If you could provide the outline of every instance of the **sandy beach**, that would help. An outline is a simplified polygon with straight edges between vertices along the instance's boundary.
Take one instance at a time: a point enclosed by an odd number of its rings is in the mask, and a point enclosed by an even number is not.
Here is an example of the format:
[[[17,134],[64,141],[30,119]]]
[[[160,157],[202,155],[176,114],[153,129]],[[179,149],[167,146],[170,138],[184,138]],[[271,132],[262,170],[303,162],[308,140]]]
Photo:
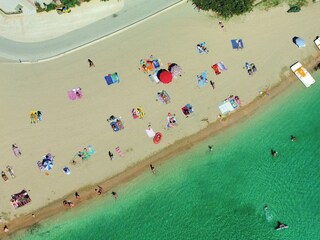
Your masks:
[[[302,84],[289,72],[289,66],[295,62],[304,60],[305,65],[310,71],[319,61],[318,51],[312,41],[320,32],[313,20],[320,10],[320,4],[313,4],[305,8],[299,14],[286,14],[286,7],[280,7],[266,12],[257,10],[244,17],[237,17],[225,23],[225,31],[220,28],[217,20],[204,13],[195,11],[190,4],[185,3],[177,7],[111,38],[52,61],[35,64],[1,64],[0,68],[2,73],[1,108],[9,116],[1,118],[2,154],[1,171],[8,165],[13,167],[16,177],[6,182],[0,181],[2,192],[0,199],[3,203],[0,207],[3,223],[8,225],[11,233],[67,209],[62,206],[62,199],[72,200],[77,205],[81,203],[73,195],[76,190],[80,193],[82,202],[98,197],[93,188],[98,184],[107,192],[147,170],[151,162],[157,165],[219,131],[248,118],[257,109],[266,104],[292,84]],[[154,83],[138,69],[140,59],[149,57],[151,54],[161,59],[163,68],[167,68],[167,63],[177,62],[183,69],[183,75],[168,85]],[[243,107],[224,121],[217,121],[218,106],[229,94],[238,95],[242,102]],[[32,199],[31,203],[15,210],[10,203],[11,194],[19,192],[25,188]],[[54,166],[46,176],[45,171],[40,172],[37,163],[47,152],[55,156]],[[91,144],[97,152],[88,160],[84,161],[77,158],[77,164],[73,166],[72,161],[76,153]],[[112,115],[121,117],[125,128],[118,132],[113,132],[106,119]],[[198,89],[196,76],[204,71],[208,71],[208,79],[215,82],[215,90],[208,85]],[[163,136],[161,143],[157,145],[147,137],[145,130],[149,123],[155,131],[162,132]],[[69,101],[67,93],[70,89],[81,87],[84,95],[81,100]],[[210,66],[222,60],[229,70],[216,77]],[[157,101],[157,91],[166,90],[170,95],[172,100],[170,104],[165,105]],[[43,114],[43,121],[36,124],[30,124],[29,113],[34,110],[41,110]],[[117,71],[120,78],[120,84],[106,85],[104,76]],[[166,130],[166,117],[169,112],[176,114],[178,126]],[[131,108],[142,106],[146,114],[143,119],[132,119]],[[245,48],[241,50],[232,50],[230,40],[234,38],[243,38]],[[299,49],[291,42],[294,36],[302,37],[307,43],[307,48]],[[254,62],[258,70],[253,76],[249,76],[244,67],[245,62]],[[187,118],[183,115],[181,108],[188,103],[192,104],[195,110],[194,114]],[[209,54],[198,54],[195,44],[206,41]],[[20,147],[22,154],[18,159],[12,154],[11,146],[14,142]],[[269,95],[262,98],[257,97],[260,91],[273,87]],[[96,67],[88,68],[87,58],[93,59]],[[61,170],[68,165],[72,173],[68,176]],[[121,158],[114,149],[119,146],[125,155]],[[111,162],[107,151],[112,151],[115,157]],[[36,213],[36,218],[32,218],[31,213]]]

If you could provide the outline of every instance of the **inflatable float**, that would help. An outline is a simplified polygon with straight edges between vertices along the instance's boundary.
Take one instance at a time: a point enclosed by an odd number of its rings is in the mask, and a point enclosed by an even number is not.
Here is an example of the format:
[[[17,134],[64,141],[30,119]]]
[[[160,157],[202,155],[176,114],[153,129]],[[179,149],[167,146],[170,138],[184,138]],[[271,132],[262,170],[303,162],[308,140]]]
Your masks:
[[[154,137],[153,140],[154,143],[157,144],[161,141],[162,137],[162,134],[159,132],[157,132]]]

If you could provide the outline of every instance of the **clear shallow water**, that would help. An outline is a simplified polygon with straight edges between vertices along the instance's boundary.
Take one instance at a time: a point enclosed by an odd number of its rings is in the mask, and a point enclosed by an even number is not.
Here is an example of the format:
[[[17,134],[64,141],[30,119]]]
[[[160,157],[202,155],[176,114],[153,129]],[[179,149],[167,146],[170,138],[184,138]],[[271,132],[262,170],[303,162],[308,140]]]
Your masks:
[[[320,88],[319,82],[308,90],[301,84],[297,85],[267,106],[262,111],[243,123],[231,128],[159,167],[156,175],[147,173],[130,183],[118,189],[119,198],[116,202],[109,196],[101,199],[77,211],[71,211],[53,220],[48,220],[37,227],[13,238],[27,240],[50,239],[195,239],[234,239],[238,240],[259,239],[267,240],[272,239],[302,239],[313,240],[320,239],[320,149],[320,99],[318,95]],[[290,225],[288,229],[275,232],[274,227],[278,220]],[[279,152],[278,158],[272,158],[270,152],[272,147]],[[214,152],[207,152],[207,144],[213,144],[215,148]],[[297,142],[290,142],[291,133],[297,136]],[[270,207],[267,213],[262,209],[266,203]]]

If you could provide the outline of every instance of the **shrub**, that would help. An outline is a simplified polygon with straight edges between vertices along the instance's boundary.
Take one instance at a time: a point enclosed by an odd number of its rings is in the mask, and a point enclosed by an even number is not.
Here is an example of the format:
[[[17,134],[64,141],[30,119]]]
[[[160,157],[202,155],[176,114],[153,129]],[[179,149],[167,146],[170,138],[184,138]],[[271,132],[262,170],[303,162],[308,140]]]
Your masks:
[[[220,16],[224,18],[229,18],[233,16],[234,15],[239,15],[243,14],[252,10],[254,0],[192,0],[196,8],[203,10],[211,10],[215,12]]]
[[[301,10],[302,9],[298,6],[292,6],[292,8],[291,6],[287,12],[289,13],[296,12],[300,12]]]
[[[45,11],[48,12],[52,10],[55,10],[56,8],[56,4],[52,3],[45,5]]]
[[[75,5],[80,6],[80,4],[81,4],[79,0],[61,0],[62,4],[68,7],[69,8],[70,8],[77,6]]]

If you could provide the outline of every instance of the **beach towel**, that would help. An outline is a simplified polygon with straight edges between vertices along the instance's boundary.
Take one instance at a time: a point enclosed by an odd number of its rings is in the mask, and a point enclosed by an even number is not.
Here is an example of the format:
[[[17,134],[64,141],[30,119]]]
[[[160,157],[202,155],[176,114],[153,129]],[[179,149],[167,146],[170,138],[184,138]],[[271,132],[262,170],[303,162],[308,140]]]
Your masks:
[[[211,67],[214,71],[216,75],[222,74],[221,73],[222,71],[226,71],[227,69],[223,63],[224,62],[219,62],[211,66]]]
[[[150,127],[149,126],[146,130],[146,132],[149,138],[152,138],[156,135],[155,134],[154,130]]]
[[[87,150],[91,156],[92,155],[95,154],[95,151],[93,147],[91,146],[93,145],[88,145],[87,148]]]
[[[68,167],[64,167],[63,170],[64,173],[68,175],[70,175],[71,172],[69,168]]]
[[[219,62],[217,63],[220,71],[226,71],[227,69],[223,62]]]
[[[194,111],[192,106],[190,104],[186,104],[183,108],[182,106],[182,111],[184,114],[184,115],[188,116],[189,115]]]
[[[162,103],[166,104],[170,103],[171,99],[168,93],[164,90],[162,91],[157,93],[158,97],[158,98]]]
[[[221,70],[220,72],[218,64],[215,64],[210,67],[214,70],[214,71],[216,75],[217,75],[221,74]]]
[[[125,156],[124,155],[122,151],[119,146],[115,148],[115,150],[119,155],[121,157]]]
[[[208,83],[207,74],[206,72],[202,72],[201,75],[197,75],[197,77],[198,87],[202,87],[206,85]]]
[[[109,74],[108,75],[104,77],[107,84],[108,85],[114,84],[115,83],[119,83],[120,81],[119,77],[116,71],[115,73]]]
[[[197,45],[197,49],[200,54],[208,53],[209,52],[206,46],[206,42],[202,42],[198,44]]]
[[[235,49],[240,49],[244,48],[244,45],[242,39],[233,39],[231,40],[232,48]]]
[[[149,76],[150,80],[156,83],[159,83],[160,81],[158,77],[157,76],[157,71],[156,71],[152,74],[147,75]]]

